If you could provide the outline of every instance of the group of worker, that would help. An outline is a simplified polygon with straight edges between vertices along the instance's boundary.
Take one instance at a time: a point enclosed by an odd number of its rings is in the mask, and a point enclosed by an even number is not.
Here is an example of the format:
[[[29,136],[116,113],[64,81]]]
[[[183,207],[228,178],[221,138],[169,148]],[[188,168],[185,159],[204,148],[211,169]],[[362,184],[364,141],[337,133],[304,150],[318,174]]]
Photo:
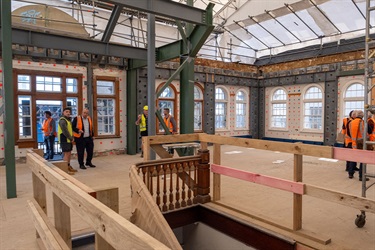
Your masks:
[[[365,113],[361,110],[352,110],[349,114],[349,116],[343,119],[343,121],[341,133],[345,135],[344,146],[346,148],[351,148],[355,150],[359,150],[362,149],[364,136],[363,137],[364,128],[365,124],[363,118]],[[366,140],[371,142],[375,141],[375,113],[368,111],[367,127],[367,131]],[[359,180],[362,181],[362,169],[363,165],[361,162],[359,168],[357,168],[357,162],[346,161],[346,170],[348,173],[350,179],[353,179],[355,171],[359,171]],[[368,150],[372,150],[374,149],[373,145],[369,144],[366,148]],[[366,177],[366,182],[368,179]]]
[[[71,117],[71,109],[67,107],[63,109],[63,113],[59,120],[58,126],[58,130],[56,133],[56,125],[54,120],[50,111],[44,111],[45,117],[41,128],[44,134],[44,141],[46,149],[46,154],[45,159],[50,160],[54,158],[54,147],[55,137],[57,136],[63,155],[63,160],[68,163],[68,174],[73,174],[78,171],[70,165],[71,156],[71,152],[73,148],[73,142],[76,146],[78,159],[80,169],[87,169],[86,166],[93,168],[97,167],[92,162],[94,146],[94,133],[92,120],[89,115],[89,109],[84,108],[81,115],[76,116],[72,122]],[[87,154],[85,165],[84,162],[84,157],[85,149]]]
[[[138,115],[138,118],[135,123],[138,127],[139,124],[139,128],[141,137],[146,136],[148,136],[148,107],[147,105],[143,107],[143,113]],[[176,134],[177,132],[177,125],[176,121],[172,115],[170,113],[170,109],[168,108],[164,108],[163,111],[163,118],[164,122],[170,133],[171,134]],[[142,142],[141,149],[141,157],[143,157],[143,144]],[[169,153],[172,154],[174,153],[173,149],[170,149]],[[167,134],[167,132],[164,133]]]

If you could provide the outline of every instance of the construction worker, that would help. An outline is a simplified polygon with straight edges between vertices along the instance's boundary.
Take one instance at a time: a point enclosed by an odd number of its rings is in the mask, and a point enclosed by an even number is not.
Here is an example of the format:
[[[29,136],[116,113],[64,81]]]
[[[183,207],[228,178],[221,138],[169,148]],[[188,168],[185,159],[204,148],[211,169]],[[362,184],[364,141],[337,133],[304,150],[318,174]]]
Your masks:
[[[59,121],[58,128],[58,135],[59,143],[60,143],[63,154],[63,160],[67,162],[68,164],[68,173],[71,174],[75,174],[73,173],[78,171],[76,170],[70,166],[71,154],[71,152],[73,148],[73,142],[74,140],[70,114],[71,114],[71,109],[69,108],[64,108],[63,111],[63,116],[61,116]]]
[[[363,135],[362,135],[364,127],[364,120],[363,122],[364,112],[361,110],[355,110],[352,115],[353,116],[353,120],[351,120],[348,124],[348,135],[350,136],[351,140],[349,144],[349,148],[356,150],[360,147],[364,147],[358,143],[361,141],[363,142]],[[349,178],[351,179],[354,177],[355,169],[358,163],[354,162],[349,162],[348,169]],[[362,181],[362,169],[363,165],[364,164],[360,163],[359,172],[359,181]],[[365,179],[368,180],[368,178]]]
[[[349,122],[353,119],[352,116],[354,110],[352,110],[351,112],[350,110],[349,116],[344,118],[343,121],[341,133],[344,134],[344,148],[348,148],[348,146],[351,141],[351,139],[349,135],[348,134],[348,126]],[[348,171],[349,163],[347,160],[346,165],[346,171]]]
[[[172,135],[177,133],[177,125],[176,121],[172,115],[170,113],[170,109],[168,108],[164,108],[163,112],[164,116],[164,122],[166,125],[169,131]],[[174,154],[174,149],[169,149],[169,154]],[[166,132],[165,134],[167,134]]]
[[[82,115],[79,115],[73,119],[72,125],[73,129],[73,134],[75,138],[75,142],[77,151],[79,165],[80,169],[87,169],[85,165],[94,168],[96,167],[92,162],[94,146],[94,140],[93,135],[94,137],[93,125],[92,121],[89,115],[89,111],[87,108],[83,108]],[[84,155],[85,149],[87,154],[86,159],[86,163],[84,164]]]
[[[143,113],[138,115],[138,118],[136,122],[134,123],[138,126],[139,124],[139,128],[141,137],[148,136],[148,107],[147,105],[143,107]],[[141,157],[143,157],[143,142],[142,140],[141,149]]]
[[[375,142],[375,111],[369,111],[368,113],[368,117],[367,121],[368,125],[368,129],[369,141]],[[375,145],[369,145],[371,146],[367,148],[370,149],[374,150],[375,149]]]
[[[55,121],[52,117],[52,113],[49,111],[44,111],[45,119],[43,122],[41,130],[43,131],[44,137],[44,144],[46,148],[46,153],[45,158],[46,160],[53,159],[54,157],[54,143],[56,135],[57,135],[56,130],[56,125]]]

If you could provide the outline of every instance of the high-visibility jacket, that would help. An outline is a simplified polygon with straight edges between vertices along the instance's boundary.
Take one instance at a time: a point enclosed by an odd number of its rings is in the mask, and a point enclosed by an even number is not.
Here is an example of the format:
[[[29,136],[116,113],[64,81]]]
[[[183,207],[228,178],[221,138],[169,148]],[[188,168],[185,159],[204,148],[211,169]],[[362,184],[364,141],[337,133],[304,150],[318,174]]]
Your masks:
[[[171,116],[167,116],[169,117],[167,118],[164,117],[164,122],[169,129],[169,130],[172,134],[173,130],[173,125],[171,121],[170,120]]]
[[[45,136],[50,136],[52,132],[54,136],[56,136],[56,132],[53,132],[54,131],[54,129],[52,125],[55,124],[51,121],[53,121],[53,118],[50,117],[50,118],[44,120],[43,122],[42,129],[44,133]]]
[[[67,124],[67,128],[70,135],[73,133],[72,125],[71,122],[64,117],[61,117],[60,120],[63,119],[65,120]],[[60,141],[61,137],[60,139],[62,132],[62,130],[59,124],[58,129],[58,137],[59,143],[61,143],[61,139]],[[70,143],[71,142],[69,138],[68,137],[66,138],[68,143]]]
[[[147,125],[146,118],[144,114],[141,115],[141,120],[139,124],[139,126],[140,132],[146,131],[147,129]]]
[[[372,126],[372,131],[368,131],[369,133],[369,141],[375,141],[375,118],[368,118],[368,122],[367,120],[369,129],[370,130]]]
[[[353,149],[357,149],[357,144],[356,140],[359,139],[363,139],[362,130],[363,132],[364,125],[364,121],[360,118],[355,118],[349,122],[349,131],[352,142],[352,147]]]
[[[347,144],[351,143],[351,139],[349,135],[348,134],[348,125],[349,121],[353,120],[349,117],[347,117],[343,119],[343,123],[341,133],[345,135],[345,142],[344,140],[345,145],[349,145]]]
[[[83,119],[79,114],[76,118],[77,124],[76,123],[76,128],[79,130],[83,130],[84,132]],[[92,134],[92,130],[93,132],[92,127],[93,129],[92,125],[92,121],[89,115],[87,118],[89,122],[89,133],[91,137]],[[81,137],[81,134],[76,132],[73,132],[73,136],[78,138]]]

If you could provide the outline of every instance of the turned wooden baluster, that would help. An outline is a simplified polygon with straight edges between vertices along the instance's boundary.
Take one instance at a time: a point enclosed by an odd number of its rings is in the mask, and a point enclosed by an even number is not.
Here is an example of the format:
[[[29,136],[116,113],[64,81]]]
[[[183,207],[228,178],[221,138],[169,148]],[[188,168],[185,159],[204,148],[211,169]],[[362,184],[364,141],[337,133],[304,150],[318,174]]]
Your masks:
[[[174,164],[169,164],[170,176],[170,180],[169,197],[169,210],[173,210],[174,208],[174,203],[173,205],[174,200],[173,193],[174,190],[173,185],[173,174]]]
[[[181,207],[186,207],[186,200],[185,202],[186,197],[185,184],[185,178],[182,178],[182,186],[181,197],[182,195]],[[179,163],[178,162],[179,168],[181,168],[183,172],[185,171],[184,168],[183,164]]]
[[[146,177],[147,173],[147,168],[143,168],[141,169],[142,171],[143,177],[143,181],[147,187]]]
[[[197,202],[197,198],[196,200],[197,194],[197,179],[198,181],[197,176],[197,165],[198,161],[192,161],[191,164],[192,162],[194,173],[194,183],[193,194],[194,198],[193,199],[193,203],[196,204]]]
[[[179,180],[180,178],[178,176],[180,172],[180,169],[178,164],[177,166],[174,162],[172,165],[175,169],[176,167],[176,175],[177,173],[176,182],[176,188],[175,195],[176,199],[175,206],[176,210],[178,207],[179,209],[181,205],[179,200],[180,200],[179,182]]]
[[[191,196],[192,198],[191,185],[194,183],[191,183],[190,167],[188,163],[189,162],[184,162],[184,163],[185,168],[184,166],[185,171],[189,172],[188,173],[188,185],[187,183],[188,189],[188,194],[187,205],[192,205],[192,203]]]
[[[148,167],[149,171],[148,170],[149,174],[148,178],[149,182],[149,191],[152,197],[153,195],[153,177],[154,167],[152,166],[153,167]]]
[[[157,178],[157,185],[156,190],[157,188],[156,195],[156,203],[160,210],[160,179],[161,165],[157,165],[159,166],[156,166]]]
[[[166,174],[168,167],[168,166],[164,164],[163,167],[163,175],[164,179],[163,184],[163,203],[162,210],[163,212],[167,211],[167,187],[166,180],[167,174],[166,176],[167,172]]]

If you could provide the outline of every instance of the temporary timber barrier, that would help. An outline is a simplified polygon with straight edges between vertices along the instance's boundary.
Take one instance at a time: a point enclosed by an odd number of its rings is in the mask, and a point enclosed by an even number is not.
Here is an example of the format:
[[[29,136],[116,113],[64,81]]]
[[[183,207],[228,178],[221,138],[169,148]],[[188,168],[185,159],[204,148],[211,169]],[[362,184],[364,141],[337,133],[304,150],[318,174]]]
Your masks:
[[[253,139],[237,138],[204,134],[185,134],[183,135],[173,135],[153,136],[143,137],[145,165],[151,166],[153,161],[148,161],[150,154],[150,150],[154,150],[161,158],[171,158],[164,153],[163,144],[175,143],[200,142],[202,149],[207,149],[207,145],[211,143],[213,150],[212,163],[206,168],[213,173],[212,193],[206,194],[212,196],[212,201],[219,201],[221,196],[221,175],[225,175],[263,185],[288,191],[293,193],[293,209],[292,228],[287,230],[296,231],[302,229],[302,196],[307,195],[320,199],[336,203],[370,213],[375,213],[375,201],[370,199],[348,194],[303,183],[303,156],[321,157],[347,161],[360,162],[370,164],[375,164],[374,152],[363,150],[356,150],[327,146],[311,145],[299,143],[287,143]],[[249,172],[242,171],[225,166],[221,166],[221,145],[228,145],[265,150],[278,151],[284,153],[294,154],[294,163],[293,180],[291,181]],[[155,202],[159,205],[158,191],[162,190],[163,201],[169,197],[169,201],[173,200],[177,204],[180,199],[180,191],[177,186],[173,188],[172,181],[177,182],[179,178],[173,179],[171,175],[169,178],[171,184],[167,188],[164,181],[164,187],[159,187],[160,180],[159,179],[160,173],[165,176],[166,172],[160,168],[161,164],[156,162],[153,166],[157,173],[152,177],[156,179],[156,198]],[[200,181],[208,182],[208,192],[210,185],[210,178],[200,176],[200,172],[196,172],[197,176],[191,181],[193,182],[190,186],[199,185]],[[161,211],[166,211],[166,205],[159,206]],[[143,178],[146,184],[153,181],[148,178]],[[154,186],[146,185],[152,194]],[[324,244],[328,244],[330,239],[320,241]],[[168,162],[173,166],[180,164],[176,160],[173,164]],[[184,157],[180,157],[180,161],[184,162]],[[142,163],[136,167],[142,168]],[[169,171],[174,172],[174,166]],[[169,208],[175,209],[172,204]],[[281,224],[279,228],[285,228]],[[158,165],[161,172],[158,172]]]
[[[70,221],[70,212],[73,211],[81,217],[92,228],[96,235],[95,244],[95,249],[171,249],[148,234],[123,217],[118,214],[118,188],[111,188],[104,190],[93,190],[49,162],[43,159],[41,155],[29,149],[27,153],[27,163],[32,172],[34,200],[28,201],[29,207],[37,232],[38,244],[40,244],[42,249],[72,249],[72,235]],[[53,193],[54,227],[49,220],[47,214],[47,203],[46,188],[50,189]]]

